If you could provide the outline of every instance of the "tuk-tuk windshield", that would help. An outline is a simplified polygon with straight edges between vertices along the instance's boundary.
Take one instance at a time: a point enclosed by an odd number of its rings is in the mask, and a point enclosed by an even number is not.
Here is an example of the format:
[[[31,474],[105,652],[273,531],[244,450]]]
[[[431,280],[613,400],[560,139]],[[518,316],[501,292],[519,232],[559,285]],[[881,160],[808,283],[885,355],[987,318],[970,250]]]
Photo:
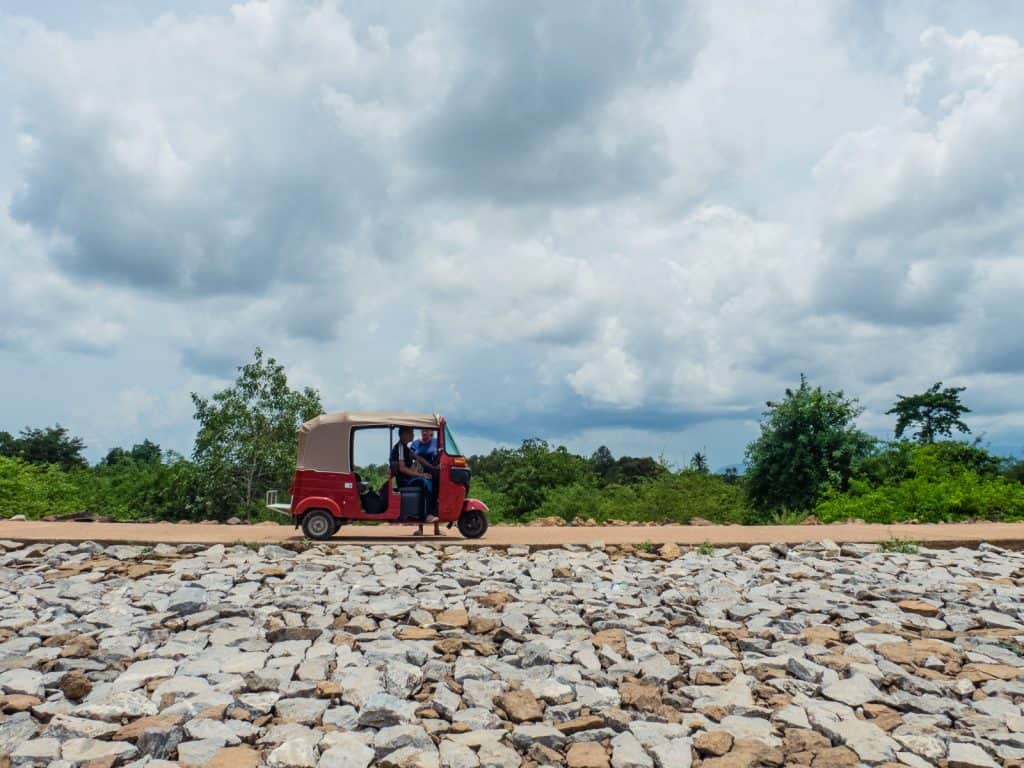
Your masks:
[[[450,456],[462,456],[447,423],[445,423],[444,432],[444,452]]]

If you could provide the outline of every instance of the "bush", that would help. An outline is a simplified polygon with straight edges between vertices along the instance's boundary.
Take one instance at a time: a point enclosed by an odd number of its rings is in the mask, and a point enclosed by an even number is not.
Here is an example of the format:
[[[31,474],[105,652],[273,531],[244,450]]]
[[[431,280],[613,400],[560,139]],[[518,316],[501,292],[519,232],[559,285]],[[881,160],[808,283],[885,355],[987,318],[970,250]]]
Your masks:
[[[869,471],[864,479],[854,479],[847,493],[830,493],[814,512],[824,522],[858,518],[871,522],[885,523],[916,519],[923,523],[967,519],[1006,520],[1024,518],[1024,486],[997,474],[999,462],[982,449],[953,441],[922,446],[897,445],[892,448],[888,459],[880,459],[875,467],[886,466],[883,476]]]
[[[702,517],[716,522],[727,523],[741,522],[745,511],[744,496],[741,488],[712,475],[688,470],[675,474],[665,474],[655,479],[623,485],[610,485],[601,487],[593,480],[552,489],[533,516],[540,517],[557,516],[569,521],[576,517],[604,522],[613,519],[635,522],[654,522],[669,521],[682,524],[694,517]]]
[[[84,471],[68,472],[62,471],[57,465],[31,464],[18,459],[0,456],[0,515],[7,517],[22,513],[31,519],[53,514],[67,514],[84,509],[83,496],[80,481]]]

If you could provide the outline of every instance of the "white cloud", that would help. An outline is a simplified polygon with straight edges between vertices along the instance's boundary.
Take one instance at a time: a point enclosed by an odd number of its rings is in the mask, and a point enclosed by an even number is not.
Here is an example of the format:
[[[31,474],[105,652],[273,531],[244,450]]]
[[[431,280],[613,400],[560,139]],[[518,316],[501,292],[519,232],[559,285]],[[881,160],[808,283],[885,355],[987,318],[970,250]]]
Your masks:
[[[706,443],[710,425],[733,441],[714,465],[737,461],[763,403],[806,372],[817,382],[864,397],[866,427],[886,432],[891,398],[943,379],[969,384],[968,400],[993,433],[1018,434],[1024,355],[1020,342],[1024,215],[1024,60],[1017,28],[992,35],[995,11],[976,11],[986,30],[971,31],[972,7],[958,3],[955,14],[894,5],[878,13],[795,2],[790,12],[726,2],[599,4],[586,9],[538,4],[513,13],[500,4],[422,3],[406,6],[248,0],[227,10],[96,25],[89,33],[0,15],[0,107],[15,129],[0,152],[0,262],[0,361],[23,370],[33,386],[0,389],[0,429],[62,419],[106,448],[153,424],[154,436],[187,450],[191,429],[188,392],[221,387],[257,345],[284,362],[296,383],[320,386],[327,408],[402,408],[446,411],[486,442],[537,434],[577,441],[618,437],[630,452],[673,450],[683,462]],[[62,393],[61,369],[75,380],[77,398]],[[111,422],[138,423],[121,437]]]

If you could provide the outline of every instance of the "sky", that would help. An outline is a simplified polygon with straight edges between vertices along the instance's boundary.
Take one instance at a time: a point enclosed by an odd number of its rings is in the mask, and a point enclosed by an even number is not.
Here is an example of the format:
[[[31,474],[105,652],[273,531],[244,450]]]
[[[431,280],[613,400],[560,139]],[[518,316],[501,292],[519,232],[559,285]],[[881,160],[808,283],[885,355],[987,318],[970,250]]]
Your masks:
[[[994,450],[1024,454],[1024,4],[1013,0],[837,0],[589,2],[207,0],[67,3],[62,0],[0,0],[0,430],[60,423],[85,439],[91,459],[147,438],[188,455],[195,430],[190,392],[208,395],[228,385],[257,346],[284,364],[293,385],[318,387],[326,409],[443,412],[467,453],[538,436],[587,455],[603,443],[617,455],[655,455],[681,466],[701,450],[715,468],[740,462],[766,404],[807,375],[811,383],[860,398],[860,427],[882,438],[892,437],[891,403],[935,383],[964,386],[972,431]]]

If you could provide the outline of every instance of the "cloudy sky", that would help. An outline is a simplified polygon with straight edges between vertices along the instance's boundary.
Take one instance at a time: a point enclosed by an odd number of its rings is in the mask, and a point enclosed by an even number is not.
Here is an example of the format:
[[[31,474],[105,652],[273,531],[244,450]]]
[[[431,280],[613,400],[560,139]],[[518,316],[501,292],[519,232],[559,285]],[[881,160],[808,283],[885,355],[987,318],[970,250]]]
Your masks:
[[[319,387],[326,409],[441,410],[472,452],[538,435],[588,453],[603,442],[619,453],[662,454],[680,464],[704,449],[715,467],[739,461],[765,402],[807,374],[812,382],[862,398],[864,429],[889,436],[892,399],[942,381],[966,386],[972,427],[1000,451],[1024,450],[1024,4],[1014,0],[832,0],[608,2],[350,1],[0,0],[0,430],[61,422],[86,439],[91,457],[147,437],[188,454],[194,430],[189,392],[211,393],[230,381],[258,344],[285,364],[294,383]]]

